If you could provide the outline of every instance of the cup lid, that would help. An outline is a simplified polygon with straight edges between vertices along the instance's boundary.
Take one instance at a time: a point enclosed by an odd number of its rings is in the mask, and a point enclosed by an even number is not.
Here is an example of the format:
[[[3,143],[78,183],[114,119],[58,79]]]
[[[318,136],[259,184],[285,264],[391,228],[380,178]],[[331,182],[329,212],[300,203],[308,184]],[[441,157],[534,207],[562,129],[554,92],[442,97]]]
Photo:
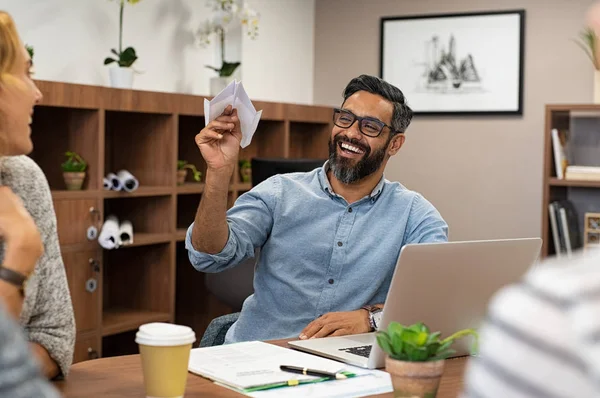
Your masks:
[[[141,325],[136,335],[136,343],[144,345],[155,346],[171,346],[191,344],[195,342],[196,339],[195,334],[191,328],[186,326],[166,323],[155,322]]]

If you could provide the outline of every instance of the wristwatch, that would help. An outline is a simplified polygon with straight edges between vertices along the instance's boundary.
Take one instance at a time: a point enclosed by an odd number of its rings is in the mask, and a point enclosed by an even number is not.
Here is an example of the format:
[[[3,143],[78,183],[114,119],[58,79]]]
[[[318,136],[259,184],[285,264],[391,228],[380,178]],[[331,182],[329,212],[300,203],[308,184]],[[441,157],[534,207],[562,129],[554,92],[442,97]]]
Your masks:
[[[3,266],[0,266],[0,279],[1,279],[17,287],[22,295],[24,296],[26,284],[28,277],[18,272],[12,270]]]
[[[382,313],[382,309],[374,305],[366,305],[360,308],[368,311],[369,317],[370,332],[377,330],[378,327],[381,320]]]

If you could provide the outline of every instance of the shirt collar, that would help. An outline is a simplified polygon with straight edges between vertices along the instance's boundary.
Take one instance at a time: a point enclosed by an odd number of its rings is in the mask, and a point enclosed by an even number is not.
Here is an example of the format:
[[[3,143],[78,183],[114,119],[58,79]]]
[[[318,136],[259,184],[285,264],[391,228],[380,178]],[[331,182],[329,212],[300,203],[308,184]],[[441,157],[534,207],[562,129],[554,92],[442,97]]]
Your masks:
[[[331,196],[340,197],[340,195],[336,194],[333,190],[328,179],[327,174],[330,168],[329,161],[328,159],[319,171],[318,176],[321,187],[327,194]],[[374,202],[380,195],[383,189],[385,182],[383,175],[380,180],[369,195],[368,197]]]

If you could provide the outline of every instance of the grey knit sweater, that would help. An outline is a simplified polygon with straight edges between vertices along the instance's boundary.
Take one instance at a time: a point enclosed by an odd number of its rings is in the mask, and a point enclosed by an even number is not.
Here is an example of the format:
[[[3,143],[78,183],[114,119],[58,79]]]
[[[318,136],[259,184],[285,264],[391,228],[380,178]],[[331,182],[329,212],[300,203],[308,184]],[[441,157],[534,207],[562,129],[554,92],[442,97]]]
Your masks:
[[[58,239],[55,213],[47,179],[37,164],[27,156],[16,156],[14,157],[0,157],[0,184],[10,187],[21,199],[34,220],[40,232],[44,247],[44,253],[36,265],[34,272],[28,282],[20,321],[29,340],[43,346],[60,367],[62,375],[66,376],[72,363],[75,339],[75,325],[73,308]],[[0,264],[4,257],[4,243],[0,243]]]

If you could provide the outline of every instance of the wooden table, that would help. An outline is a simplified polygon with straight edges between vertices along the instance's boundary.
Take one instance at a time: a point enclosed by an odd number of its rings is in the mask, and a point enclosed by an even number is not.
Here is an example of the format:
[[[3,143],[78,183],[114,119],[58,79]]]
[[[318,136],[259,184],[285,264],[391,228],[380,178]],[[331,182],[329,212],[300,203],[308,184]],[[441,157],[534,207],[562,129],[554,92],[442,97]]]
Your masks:
[[[73,365],[68,376],[67,380],[53,383],[66,398],[73,397],[101,398],[116,397],[145,397],[143,377],[139,355],[129,355],[127,356],[113,357],[87,361]],[[465,366],[467,362],[467,358],[456,358],[447,361],[437,398],[457,398],[462,388],[462,382]],[[241,397],[242,395],[228,389],[216,385],[209,380],[189,372],[188,376],[185,397]],[[286,346],[287,340],[272,342],[277,345]],[[392,393],[377,396],[380,397],[393,397]]]

